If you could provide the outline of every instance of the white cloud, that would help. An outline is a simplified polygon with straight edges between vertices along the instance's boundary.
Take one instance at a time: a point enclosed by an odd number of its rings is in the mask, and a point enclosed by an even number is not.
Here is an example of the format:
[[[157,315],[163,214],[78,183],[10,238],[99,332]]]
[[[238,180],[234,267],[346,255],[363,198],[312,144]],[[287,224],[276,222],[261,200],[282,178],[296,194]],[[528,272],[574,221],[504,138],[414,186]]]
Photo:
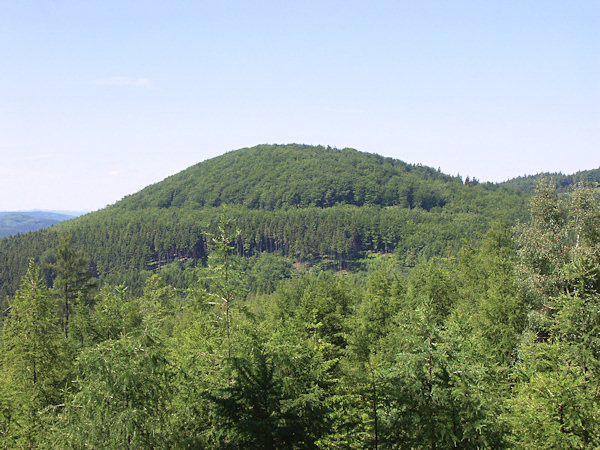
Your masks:
[[[107,172],[107,175],[112,177],[117,176],[122,172],[119,170],[111,170]]]
[[[94,80],[93,83],[99,85],[112,86],[116,86],[120,87],[122,86],[139,87],[150,87],[150,80],[142,77],[138,78],[116,76],[111,78]]]

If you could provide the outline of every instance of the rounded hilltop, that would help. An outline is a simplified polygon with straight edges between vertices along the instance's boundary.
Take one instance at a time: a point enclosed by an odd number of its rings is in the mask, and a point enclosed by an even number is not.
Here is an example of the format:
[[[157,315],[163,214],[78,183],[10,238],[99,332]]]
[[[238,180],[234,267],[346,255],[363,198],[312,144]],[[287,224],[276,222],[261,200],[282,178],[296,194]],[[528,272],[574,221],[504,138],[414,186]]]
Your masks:
[[[411,165],[398,160],[347,148],[339,150],[330,147],[290,144],[286,145],[263,145],[235,150],[197,164],[122,200],[116,205],[129,209],[182,207],[191,208],[215,207],[224,204],[242,205],[247,208],[272,210],[281,208],[330,207],[339,204],[420,207],[427,209],[436,206],[443,206],[446,200],[434,188],[439,183],[457,183],[460,179],[445,175],[431,168],[418,165]]]

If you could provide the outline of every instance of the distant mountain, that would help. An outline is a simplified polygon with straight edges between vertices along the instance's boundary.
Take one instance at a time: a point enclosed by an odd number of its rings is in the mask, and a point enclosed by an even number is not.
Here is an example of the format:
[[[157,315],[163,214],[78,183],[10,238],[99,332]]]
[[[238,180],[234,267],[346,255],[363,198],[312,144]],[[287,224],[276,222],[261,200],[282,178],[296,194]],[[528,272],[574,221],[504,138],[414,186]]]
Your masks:
[[[70,214],[65,214],[53,211],[45,211],[35,210],[33,211],[0,212],[0,238],[27,232],[35,231],[53,226],[63,221],[73,219],[78,213]]]
[[[27,213],[39,215],[39,217],[50,217],[50,219],[53,215],[57,215],[58,220],[67,220],[84,215],[90,212],[90,211],[61,210],[32,210],[30,211],[23,211]],[[62,219],[65,215],[69,219]]]

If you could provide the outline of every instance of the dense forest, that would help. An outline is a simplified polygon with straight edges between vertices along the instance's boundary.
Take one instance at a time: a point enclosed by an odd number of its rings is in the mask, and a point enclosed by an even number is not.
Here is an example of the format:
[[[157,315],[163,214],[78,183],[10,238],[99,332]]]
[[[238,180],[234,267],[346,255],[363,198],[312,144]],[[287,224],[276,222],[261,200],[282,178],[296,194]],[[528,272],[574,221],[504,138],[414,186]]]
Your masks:
[[[0,448],[591,448],[600,446],[600,333],[600,198],[592,178],[536,178],[532,192],[527,179],[499,185],[443,175],[439,171],[354,151],[292,145],[248,148],[206,161],[103,210],[44,230],[0,240],[0,282],[5,303],[0,332]]]
[[[227,205],[228,213],[241,231],[235,242],[236,253],[242,256],[253,256],[265,251],[274,252],[299,261],[331,260],[342,268],[366,251],[400,253],[410,266],[421,256],[443,255],[449,248],[461,247],[463,239],[475,239],[481,236],[494,220],[511,224],[524,217],[527,195],[522,195],[518,188],[451,177],[432,169],[350,149],[343,150],[299,145],[264,145],[236,151],[203,162],[122,200],[103,210],[69,221],[51,229],[0,240],[0,298],[14,294],[31,258],[49,263],[61,234],[69,233],[74,247],[90,257],[95,276],[117,283],[126,282],[138,294],[149,272],[173,263],[195,265],[206,260],[210,235],[214,234],[223,206]]]

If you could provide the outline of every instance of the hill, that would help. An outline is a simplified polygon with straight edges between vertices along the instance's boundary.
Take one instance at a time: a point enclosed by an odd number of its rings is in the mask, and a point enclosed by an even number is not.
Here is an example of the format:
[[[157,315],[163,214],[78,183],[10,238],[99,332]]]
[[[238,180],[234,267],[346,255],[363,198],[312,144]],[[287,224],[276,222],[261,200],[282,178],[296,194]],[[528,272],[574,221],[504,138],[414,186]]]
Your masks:
[[[15,212],[0,212],[0,238],[21,233],[25,233],[49,227],[57,224],[63,221],[74,218],[76,214],[69,215],[58,213],[51,211],[17,211]]]
[[[443,206],[447,201],[440,192],[434,190],[438,183],[456,183],[458,179],[419,165],[409,165],[401,161],[348,149],[343,150],[294,144],[285,146],[265,145],[234,151],[193,166],[120,202],[119,207],[131,209],[180,207],[197,208],[218,206],[225,203],[239,205],[252,209],[264,209],[271,210],[283,208],[330,207],[341,203],[359,206],[370,204],[384,206],[421,207],[428,210],[436,206]],[[430,187],[424,187],[423,181],[430,181]]]
[[[0,241],[0,293],[13,293],[30,257],[42,260],[52,253],[59,234],[67,233],[72,236],[73,244],[91,258],[94,270],[98,277],[131,282],[135,285],[141,271],[151,271],[170,263],[185,260],[194,264],[207,257],[211,233],[215,232],[223,205],[228,204],[227,213],[241,232],[234,244],[239,255],[248,256],[263,252],[277,252],[296,260],[330,260],[339,267],[344,267],[364,251],[393,252],[410,265],[421,255],[443,254],[461,246],[463,240],[477,239],[494,220],[512,223],[523,216],[526,197],[514,186],[466,182],[433,169],[351,149],[336,149],[293,144],[289,145],[265,145],[233,151],[200,163],[128,197],[105,209],[61,224],[51,229]]]
[[[600,168],[590,170],[580,171],[574,174],[550,173],[542,173],[534,175],[529,175],[515,178],[507,181],[501,184],[507,186],[516,187],[521,191],[529,193],[533,192],[538,181],[542,178],[549,180],[556,187],[559,192],[566,192],[578,183],[582,182],[588,184],[597,185],[600,181]]]
[[[509,184],[496,185],[446,176],[434,170],[351,150],[291,145],[243,149],[206,161],[105,209],[46,229],[0,240],[0,277],[5,297],[0,295],[0,430],[6,448],[122,448],[434,448],[564,448],[599,448],[598,403],[600,350],[594,338],[600,333],[600,191],[583,186],[564,196],[549,184],[539,184],[533,196]],[[513,226],[529,212],[531,220]]]

